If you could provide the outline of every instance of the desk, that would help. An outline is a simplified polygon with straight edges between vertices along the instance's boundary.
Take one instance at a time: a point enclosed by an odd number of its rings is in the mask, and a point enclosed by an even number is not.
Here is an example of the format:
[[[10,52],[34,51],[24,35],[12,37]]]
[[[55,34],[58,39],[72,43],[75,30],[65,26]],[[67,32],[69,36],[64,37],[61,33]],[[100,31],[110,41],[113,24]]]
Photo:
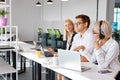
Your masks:
[[[22,46],[22,44],[25,51],[24,52],[20,52],[19,54],[31,60],[36,62],[37,63],[41,64],[41,66],[45,67],[52,70],[65,76],[74,80],[81,80],[79,79],[84,80],[115,80],[114,77],[116,75],[117,71],[113,71],[112,73],[102,74],[98,73],[98,69],[96,65],[92,64],[92,66],[92,69],[84,72],[78,72],[74,71],[61,68],[57,67],[54,67],[50,64],[44,64],[45,60],[48,59],[53,59],[51,58],[44,58],[46,57],[37,58],[35,54],[35,51],[30,48],[34,48],[33,47],[32,45],[28,45],[27,43],[20,42],[19,45]],[[91,65],[90,63],[85,63],[87,62],[81,64],[85,65],[89,65],[87,66]]]
[[[20,66],[21,70],[20,69],[19,73],[25,72],[26,68],[24,67],[26,66],[25,63],[25,58],[26,58],[30,59],[32,62],[32,80],[41,80],[41,75],[40,77],[41,73],[41,64],[36,63],[34,60],[31,59],[35,59],[32,57],[32,53],[36,58],[35,53],[35,49],[33,49],[34,47],[35,46],[24,42],[18,42],[19,48],[20,50],[19,55],[21,55],[21,60],[22,60],[24,59],[23,64],[22,66],[22,61],[21,62],[21,68]],[[31,58],[29,56],[30,54]],[[13,42],[13,44],[14,44],[14,43]],[[28,56],[29,57],[27,57],[27,56]]]
[[[10,34],[4,34],[0,35],[0,41],[7,41],[11,38],[13,38],[15,37],[15,34],[11,34],[11,37],[10,36]]]
[[[56,68],[52,67],[49,65],[41,65],[48,68],[52,70],[65,76],[73,80],[115,80],[114,77],[117,73],[117,71],[111,72],[113,73],[102,74],[98,73],[98,70],[96,65],[92,64],[92,70],[91,68],[90,70],[83,72],[79,72],[65,69],[61,68]],[[87,66],[91,65],[89,62],[82,62],[83,65]]]

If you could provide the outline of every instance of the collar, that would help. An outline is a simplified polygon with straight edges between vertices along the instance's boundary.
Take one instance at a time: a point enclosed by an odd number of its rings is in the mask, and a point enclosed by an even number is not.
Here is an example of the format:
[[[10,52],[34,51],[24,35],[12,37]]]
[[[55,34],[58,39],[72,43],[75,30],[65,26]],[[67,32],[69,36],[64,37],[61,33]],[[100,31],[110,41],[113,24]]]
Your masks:
[[[79,33],[81,39],[82,38],[88,34],[89,30],[88,29],[81,35],[80,31]]]

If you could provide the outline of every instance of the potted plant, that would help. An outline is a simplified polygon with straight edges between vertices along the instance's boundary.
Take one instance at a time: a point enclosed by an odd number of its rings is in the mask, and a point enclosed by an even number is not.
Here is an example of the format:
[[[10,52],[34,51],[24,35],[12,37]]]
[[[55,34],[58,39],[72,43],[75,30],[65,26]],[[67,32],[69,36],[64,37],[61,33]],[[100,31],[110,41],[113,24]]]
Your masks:
[[[5,18],[5,15],[9,13],[5,10],[3,9],[1,9],[0,12],[0,17],[1,15],[0,20],[0,27],[6,26],[7,24],[7,18]],[[0,28],[1,29],[3,30],[0,30],[0,34],[5,34],[5,28]]]
[[[7,24],[7,18],[5,18],[5,15],[9,13],[5,10],[3,9],[1,9],[0,12],[0,17],[1,15],[0,20],[0,26],[6,26]]]

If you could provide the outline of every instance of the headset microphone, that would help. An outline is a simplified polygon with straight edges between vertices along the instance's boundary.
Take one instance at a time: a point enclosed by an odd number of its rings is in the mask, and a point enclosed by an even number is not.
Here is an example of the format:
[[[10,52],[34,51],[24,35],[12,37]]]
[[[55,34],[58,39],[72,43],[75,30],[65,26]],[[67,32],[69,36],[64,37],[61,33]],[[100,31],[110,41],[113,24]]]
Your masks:
[[[99,27],[99,37],[100,39],[104,39],[105,37],[106,36],[102,34],[101,26],[103,21],[101,19]]]

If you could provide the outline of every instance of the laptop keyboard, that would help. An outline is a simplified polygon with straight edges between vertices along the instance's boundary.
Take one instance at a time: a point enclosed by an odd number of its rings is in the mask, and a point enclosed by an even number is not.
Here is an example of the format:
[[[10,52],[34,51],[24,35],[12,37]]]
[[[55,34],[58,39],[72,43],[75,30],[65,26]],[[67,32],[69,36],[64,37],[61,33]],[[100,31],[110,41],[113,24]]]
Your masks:
[[[49,52],[45,51],[44,53],[46,57],[53,57],[54,56],[54,52]]]

